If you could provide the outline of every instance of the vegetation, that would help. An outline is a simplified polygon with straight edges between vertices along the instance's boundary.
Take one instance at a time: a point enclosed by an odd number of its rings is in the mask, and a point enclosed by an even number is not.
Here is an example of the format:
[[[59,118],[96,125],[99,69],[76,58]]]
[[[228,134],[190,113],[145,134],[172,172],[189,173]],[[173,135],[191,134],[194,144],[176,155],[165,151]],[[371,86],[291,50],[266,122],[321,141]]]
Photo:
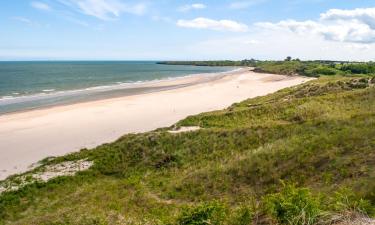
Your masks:
[[[2,193],[0,197],[0,224],[195,224],[237,225],[254,224],[333,224],[351,216],[374,216],[375,196],[375,79],[367,77],[323,76],[316,80],[265,96],[247,100],[220,111],[211,112],[189,117],[177,123],[176,126],[201,126],[199,131],[174,134],[168,133],[169,127],[146,133],[125,135],[115,142],[103,145],[91,150],[85,149],[78,153],[43,161],[45,165],[84,159],[95,162],[91,168],[71,177],[58,177],[46,183],[31,183],[15,191]],[[7,182],[17,181],[17,177],[12,177]]]
[[[256,62],[253,58],[252,60],[248,60],[236,61],[228,60],[208,61],[172,61],[158,62],[158,64],[175,65],[185,65],[204,66],[251,66],[255,65],[255,61]]]
[[[298,59],[293,59],[289,56],[283,61],[262,61],[253,59],[249,60],[235,61],[178,61],[160,62],[161,64],[176,65],[185,65],[208,66],[242,66],[255,67],[255,71],[259,72],[292,75],[300,75],[312,77],[318,77],[324,75],[340,75],[344,76],[363,75],[375,76],[375,62],[353,62],[331,61],[302,61]]]
[[[223,222],[226,218],[226,210],[225,206],[219,203],[215,202],[211,203],[206,203],[195,207],[184,209],[178,219],[177,223],[180,225],[218,225],[223,224]]]
[[[280,193],[272,194],[267,195],[264,200],[267,210],[279,223],[284,224],[307,225],[316,223],[319,216],[321,212],[319,204],[319,199],[313,196],[309,189],[303,188],[296,188],[291,185],[287,185]]]

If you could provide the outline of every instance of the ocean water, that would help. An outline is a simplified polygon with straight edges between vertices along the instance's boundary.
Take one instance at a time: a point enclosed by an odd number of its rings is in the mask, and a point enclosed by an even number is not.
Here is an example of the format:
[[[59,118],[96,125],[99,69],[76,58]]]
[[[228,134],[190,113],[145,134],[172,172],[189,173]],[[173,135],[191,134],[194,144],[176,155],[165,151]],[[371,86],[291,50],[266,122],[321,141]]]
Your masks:
[[[59,62],[54,61],[52,62],[0,62],[0,114],[45,107],[61,104],[105,98],[113,96],[122,96],[146,92],[155,90],[147,87],[135,88],[136,84],[155,80],[172,79],[185,76],[197,74],[226,72],[235,69],[230,67],[206,67],[194,66],[162,65],[152,62],[116,61],[76,61],[72,62],[64,61]]]

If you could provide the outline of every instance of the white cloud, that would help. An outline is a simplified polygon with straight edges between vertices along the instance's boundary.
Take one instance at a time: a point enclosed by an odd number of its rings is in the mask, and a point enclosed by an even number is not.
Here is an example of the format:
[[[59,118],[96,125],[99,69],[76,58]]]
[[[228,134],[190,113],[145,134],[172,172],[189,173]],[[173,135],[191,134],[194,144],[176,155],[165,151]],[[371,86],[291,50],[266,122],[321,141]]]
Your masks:
[[[303,35],[310,34],[322,36],[324,39],[333,41],[364,44],[375,43],[375,8],[365,8],[367,9],[344,10],[332,9],[320,15],[320,19],[316,21],[310,20],[306,21],[284,20],[277,23],[256,23],[257,26],[269,29],[285,29],[295,33]]]
[[[344,47],[348,48],[349,50],[356,51],[363,51],[361,52],[371,50],[371,46],[367,44],[349,44]]]
[[[200,17],[192,20],[178,20],[177,25],[181,27],[191,28],[202,29],[208,29],[222,31],[243,32],[247,31],[248,30],[248,26],[244,24],[235,21],[229,20],[215,20],[207,18]]]
[[[262,43],[260,41],[252,39],[248,40],[244,40],[243,43],[247,45],[256,45]]]
[[[232,9],[245,9],[258,4],[265,2],[267,0],[244,0],[242,1],[237,1],[233,2],[228,6]]]
[[[375,29],[375,8],[359,8],[352,10],[348,10],[332,9],[328,11],[325,13],[321,14],[321,20],[325,20],[336,21],[340,20],[343,21],[354,21],[368,25],[371,29]]]
[[[281,60],[289,55],[295,58],[317,60],[321,59],[344,60],[367,61],[375,58],[375,45],[368,45],[337,42],[330,42],[316,36],[308,36],[296,35],[292,32],[287,32],[280,30],[267,30],[255,28],[248,32],[241,35],[236,35],[215,39],[208,39],[186,45],[185,55],[197,56],[201,59],[221,59],[223,58],[238,59],[252,58],[268,60]]]
[[[16,21],[31,25],[32,24],[34,23],[30,20],[30,19],[22,17],[13,17],[10,19],[16,20]]]
[[[319,29],[320,25],[316,22],[310,20],[301,22],[293,20],[284,20],[277,23],[262,22],[254,24],[257,26],[269,29],[288,29],[299,34],[302,34],[306,32],[313,32]]]
[[[216,39],[205,40],[198,43],[192,43],[186,47],[187,55],[198,55],[203,58],[215,59],[228,58],[240,59],[247,58],[272,59],[282,59],[289,55],[303,59],[317,59],[350,60],[363,61],[370,60],[375,58],[375,29],[373,29],[371,23],[375,21],[372,17],[373,10],[365,9],[357,9],[353,10],[330,10],[320,15],[319,19],[301,21],[291,20],[285,20],[274,23],[267,22],[263,23],[256,23],[255,26],[250,27],[251,32],[247,32],[242,35],[235,35],[221,39]]]
[[[71,7],[86,15],[92,16],[104,20],[113,20],[119,17],[123,13],[128,13],[137,15],[141,15],[145,13],[147,6],[143,3],[132,4],[134,5],[126,4],[117,0],[58,0],[67,6]]]
[[[360,9],[347,10],[332,9],[320,15],[320,19],[315,21],[310,20],[306,21],[284,20],[277,23],[258,23],[255,25],[268,29],[285,29],[298,34],[312,34],[322,36],[324,39],[333,41],[353,43],[364,44],[375,43],[375,8],[358,8]]]
[[[17,17],[13,17],[9,18],[11,19],[18,22],[31,26],[36,27],[41,27],[42,25],[28,18],[16,16]],[[48,25],[44,25],[42,26],[48,27]]]
[[[208,7],[204,4],[200,3],[193,3],[195,4],[185,5],[178,8],[178,11],[185,12],[195,9],[204,9]]]
[[[50,11],[51,9],[49,5],[45,3],[36,1],[32,1],[34,2],[31,2],[31,6],[34,8],[39,10]]]

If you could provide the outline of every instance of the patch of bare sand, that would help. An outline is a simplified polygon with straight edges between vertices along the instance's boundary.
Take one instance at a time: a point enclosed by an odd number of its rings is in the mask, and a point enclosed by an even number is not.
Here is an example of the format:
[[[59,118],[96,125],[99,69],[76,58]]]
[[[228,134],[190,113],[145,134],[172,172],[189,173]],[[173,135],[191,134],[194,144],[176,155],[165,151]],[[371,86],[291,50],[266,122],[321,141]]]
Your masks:
[[[184,126],[182,127],[177,128],[179,129],[174,130],[170,130],[167,132],[174,134],[189,132],[196,131],[202,129],[198,126]]]
[[[54,178],[62,176],[74,176],[78,172],[87,170],[93,165],[93,161],[82,160],[74,161],[68,161],[57,164],[49,165],[40,167],[36,172],[27,173],[23,175],[17,176],[12,179],[7,180],[0,184],[0,193],[7,191],[12,191],[17,190],[22,187],[29,184],[36,182],[46,182]]]

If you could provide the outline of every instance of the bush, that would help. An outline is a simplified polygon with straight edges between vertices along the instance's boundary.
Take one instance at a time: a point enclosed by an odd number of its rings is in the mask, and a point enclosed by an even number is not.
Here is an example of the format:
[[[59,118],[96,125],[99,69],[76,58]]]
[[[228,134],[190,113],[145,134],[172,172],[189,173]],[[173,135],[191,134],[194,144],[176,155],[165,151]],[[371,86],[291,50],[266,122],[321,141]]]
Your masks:
[[[356,89],[360,89],[367,88],[369,85],[369,80],[364,78],[360,79],[353,79],[348,82],[347,83],[350,88]]]
[[[218,202],[211,202],[209,203],[204,203],[195,207],[190,207],[183,209],[183,210],[177,221],[178,221],[177,225],[219,225],[224,224],[224,221],[227,214],[226,209],[226,207],[222,204]]]
[[[293,185],[284,185],[283,190],[279,193],[267,195],[264,199],[264,204],[268,213],[280,223],[284,224],[303,225],[308,225],[313,224],[316,222],[321,211],[320,208],[320,203],[319,199],[314,197],[311,193],[309,189],[305,188],[297,188]]]
[[[344,71],[348,71],[353,74],[365,74],[374,73],[375,71],[375,65],[372,63],[349,63],[344,65],[343,65],[341,69]]]
[[[233,214],[235,214],[233,219],[232,220],[231,224],[236,225],[251,225],[254,215],[253,211],[250,207],[246,206],[242,206]]]
[[[371,216],[375,214],[375,210],[373,206],[371,205],[370,201],[362,199],[355,195],[353,191],[349,189],[345,188],[338,191],[334,193],[333,203],[329,204],[333,207],[333,210],[341,212],[352,211]]]
[[[336,75],[338,72],[339,71],[333,68],[326,67],[320,66],[320,67],[313,69],[312,74],[315,75]]]

